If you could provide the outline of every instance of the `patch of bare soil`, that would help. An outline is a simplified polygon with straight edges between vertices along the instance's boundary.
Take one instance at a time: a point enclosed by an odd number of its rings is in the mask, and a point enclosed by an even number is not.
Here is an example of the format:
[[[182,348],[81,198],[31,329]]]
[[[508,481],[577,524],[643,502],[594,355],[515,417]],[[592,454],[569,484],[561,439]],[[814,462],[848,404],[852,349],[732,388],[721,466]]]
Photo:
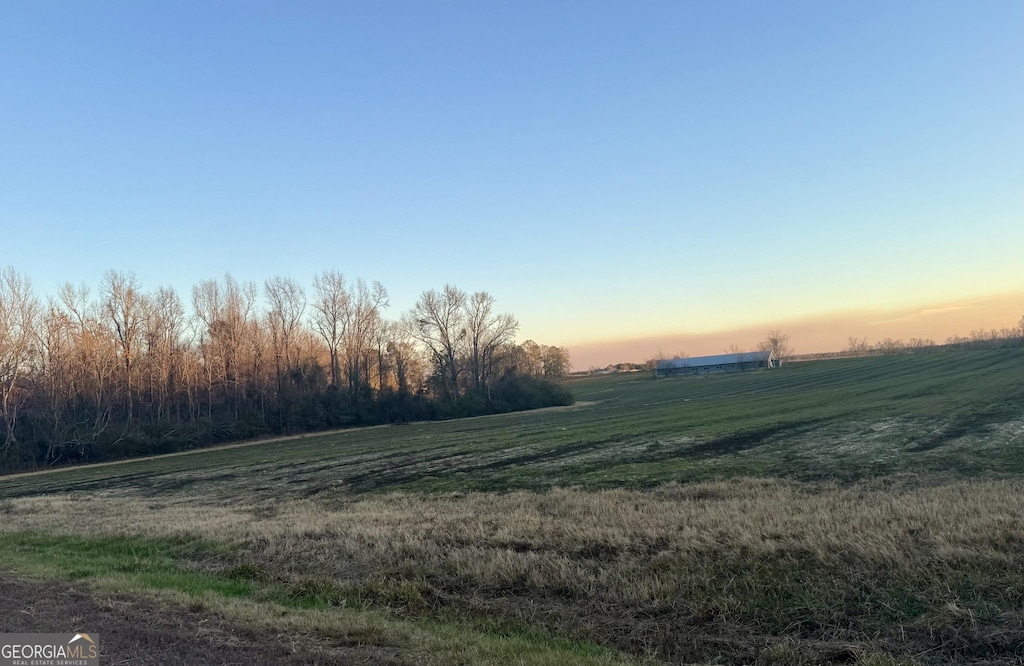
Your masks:
[[[99,633],[101,664],[124,666],[207,664],[257,664],[306,665],[375,664],[393,666],[410,663],[399,658],[395,651],[376,647],[342,647],[326,645],[311,638],[262,631],[232,623],[222,617],[181,607],[162,605],[148,599],[124,595],[98,595],[83,587],[60,581],[38,581],[12,578],[9,574],[0,574],[0,631],[7,633],[67,633],[79,631]]]

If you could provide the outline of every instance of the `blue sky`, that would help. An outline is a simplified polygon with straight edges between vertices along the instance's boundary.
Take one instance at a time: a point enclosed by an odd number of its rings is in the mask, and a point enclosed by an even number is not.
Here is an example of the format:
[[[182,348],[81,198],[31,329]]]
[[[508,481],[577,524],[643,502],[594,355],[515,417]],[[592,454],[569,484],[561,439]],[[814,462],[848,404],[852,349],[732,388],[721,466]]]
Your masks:
[[[487,289],[522,321],[522,336],[558,345],[677,332],[707,332],[867,308],[899,307],[1024,290],[1024,8],[1020,1],[950,2],[918,2],[215,2],[7,2],[0,4],[0,266],[14,265],[45,295],[66,280],[96,285],[107,269],[136,271],[144,286],[173,285],[188,303],[193,283],[226,273],[259,283],[273,275],[289,275],[310,286],[314,272],[329,269],[385,283],[397,317],[425,289],[451,282],[469,290]]]

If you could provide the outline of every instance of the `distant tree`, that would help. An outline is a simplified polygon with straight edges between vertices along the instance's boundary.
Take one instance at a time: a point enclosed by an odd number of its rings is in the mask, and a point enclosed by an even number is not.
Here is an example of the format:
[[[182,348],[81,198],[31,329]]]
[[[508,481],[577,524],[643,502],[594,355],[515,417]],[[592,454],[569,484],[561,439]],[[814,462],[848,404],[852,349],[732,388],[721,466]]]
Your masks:
[[[737,363],[740,371],[742,372],[747,369],[745,365],[749,360],[744,349],[733,342],[724,352],[728,354],[735,354],[737,357]]]
[[[652,356],[645,360],[644,364],[644,368],[648,370],[655,370],[661,362],[670,359],[669,355],[659,348]]]
[[[544,372],[544,347],[532,340],[527,340],[518,346],[520,354],[517,360],[517,371],[522,374],[533,376],[541,376]]]
[[[878,343],[878,348],[881,353],[886,355],[890,355],[902,353],[906,348],[906,344],[902,340],[886,337]]]
[[[848,337],[847,351],[852,354],[857,355],[865,355],[870,351],[870,347],[866,338],[859,338],[855,336]]]
[[[914,337],[909,339],[907,343],[907,349],[915,353],[923,351],[928,348],[934,347],[935,343],[932,339],[918,338]]]
[[[954,335],[947,337],[946,341],[946,345],[960,348],[970,341],[967,337],[959,335]]]
[[[767,332],[765,339],[758,344],[759,351],[772,351],[781,364],[789,360],[793,353],[793,350],[789,342],[790,338],[789,334],[784,333],[779,329],[772,329]]]
[[[545,377],[552,378],[558,378],[566,376],[571,368],[568,348],[563,347],[553,346],[545,346],[543,353],[543,373]]]

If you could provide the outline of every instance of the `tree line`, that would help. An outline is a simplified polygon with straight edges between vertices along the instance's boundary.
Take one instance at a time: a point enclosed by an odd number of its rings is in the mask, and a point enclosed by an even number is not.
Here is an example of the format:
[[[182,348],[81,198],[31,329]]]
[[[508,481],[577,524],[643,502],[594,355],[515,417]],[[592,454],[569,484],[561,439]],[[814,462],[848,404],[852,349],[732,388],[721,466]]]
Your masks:
[[[929,338],[912,337],[907,340],[886,337],[872,343],[867,337],[849,336],[846,347],[840,351],[809,353],[798,356],[790,343],[790,335],[778,329],[770,329],[762,340],[754,347],[758,351],[770,351],[783,363],[794,358],[806,360],[844,357],[925,353],[936,351],[997,349],[1024,346],[1024,315],[1015,326],[972,330],[968,336],[959,335],[949,336],[943,344]],[[641,364],[629,363],[610,365],[603,371],[614,372],[645,370],[654,370],[659,362],[672,358],[686,358],[690,356],[683,350],[672,356],[659,352],[654,357]],[[723,353],[744,353],[748,351],[733,343]],[[597,372],[597,368],[591,368],[590,372]]]
[[[1016,347],[1024,345],[1024,316],[1017,327],[1004,327],[1000,329],[974,329],[968,336],[956,335],[947,337],[944,343],[938,343],[932,339],[913,337],[907,340],[886,337],[876,342],[870,342],[867,338],[851,336],[844,351],[845,355],[859,356],[874,355],[888,355],[908,353],[918,353],[944,349],[962,350],[967,349],[998,349],[1008,347]]]
[[[61,284],[55,296],[39,299],[27,278],[8,267],[0,276],[0,471],[175,451],[224,440],[369,424],[454,417],[572,403],[571,395],[553,380],[569,371],[568,350],[527,341],[517,345],[518,320],[511,314],[497,311],[495,298],[484,290],[470,294],[454,286],[424,291],[410,310],[391,320],[386,316],[390,297],[381,282],[349,281],[337,270],[317,274],[309,291],[292,278],[275,276],[258,285],[225,276],[196,283],[188,305],[172,287],[144,291],[133,272],[109,271],[94,294],[86,285]]]

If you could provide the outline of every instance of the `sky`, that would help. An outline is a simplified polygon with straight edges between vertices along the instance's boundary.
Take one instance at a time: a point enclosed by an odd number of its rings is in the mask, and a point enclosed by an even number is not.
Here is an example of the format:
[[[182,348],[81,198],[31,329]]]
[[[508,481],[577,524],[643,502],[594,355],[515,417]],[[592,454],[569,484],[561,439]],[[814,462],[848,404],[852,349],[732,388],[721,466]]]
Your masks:
[[[53,294],[64,280],[96,286],[107,270],[135,271],[143,287],[174,286],[187,304],[194,283],[229,273],[243,282],[290,275],[309,289],[315,273],[331,269],[386,285],[394,317],[410,307],[423,290],[452,283],[468,291],[486,290],[521,321],[520,338],[569,347],[579,367],[582,352],[632,340],[647,341],[585,358],[597,364],[643,359],[654,340],[736,339],[740,333],[808,321],[868,323],[882,311],[905,319],[901,337],[921,336],[910,313],[968,303],[978,324],[947,332],[1015,325],[1004,303],[1024,300],[1024,8],[1020,0],[859,2],[512,2],[469,0],[462,2],[61,2],[12,0],[0,4],[0,263],[28,276],[39,294]],[[834,343],[812,332],[793,342],[798,351],[817,351]]]

